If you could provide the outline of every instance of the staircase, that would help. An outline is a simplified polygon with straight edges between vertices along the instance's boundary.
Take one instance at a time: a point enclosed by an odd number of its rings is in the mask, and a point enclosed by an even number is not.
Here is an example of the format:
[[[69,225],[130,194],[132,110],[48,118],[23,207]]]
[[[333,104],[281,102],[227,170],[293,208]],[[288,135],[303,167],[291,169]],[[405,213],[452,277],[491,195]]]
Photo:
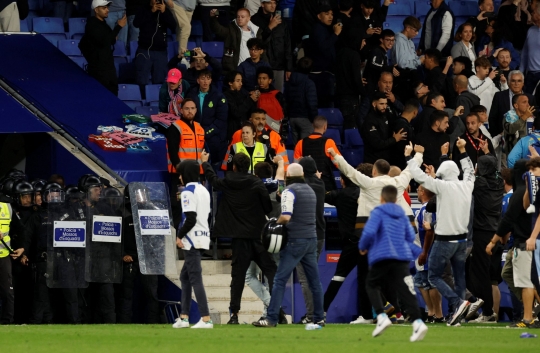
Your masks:
[[[229,319],[229,310],[231,274],[231,261],[223,260],[203,260],[202,263],[203,280],[209,305],[212,321],[216,324],[226,324]],[[246,284],[244,289],[241,304],[241,310],[239,313],[239,322],[248,324],[259,319],[263,313],[264,307],[262,302]],[[184,260],[177,261],[178,273],[182,267]],[[194,294],[192,294],[194,301],[195,299]]]

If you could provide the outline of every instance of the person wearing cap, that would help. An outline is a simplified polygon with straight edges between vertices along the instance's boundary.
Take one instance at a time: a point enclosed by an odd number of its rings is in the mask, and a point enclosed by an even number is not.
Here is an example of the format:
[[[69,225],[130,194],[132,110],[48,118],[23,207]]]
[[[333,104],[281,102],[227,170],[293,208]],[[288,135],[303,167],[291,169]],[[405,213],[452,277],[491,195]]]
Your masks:
[[[159,93],[159,112],[174,114],[180,117],[180,105],[184,99],[185,96],[191,85],[186,81],[182,79],[183,76],[180,70],[174,68],[169,70],[166,81],[161,87]]]
[[[313,59],[313,64],[312,71],[328,71],[333,72],[336,59],[336,49],[335,45],[342,30],[342,25],[338,23],[332,26],[333,18],[333,12],[331,6],[327,3],[322,3],[319,8],[319,12],[317,16],[318,20],[316,24],[315,24],[309,37],[306,55],[307,56]]]
[[[167,29],[173,30],[177,27],[171,10],[174,6],[172,0],[155,0],[151,0],[149,5],[139,10],[132,24],[139,29],[138,49],[135,56],[135,64],[137,72],[136,82],[142,87],[149,83],[149,77],[151,73],[153,84],[161,84],[166,76],[168,60],[167,51]]]
[[[285,292],[286,285],[294,269],[298,264],[302,264],[313,299],[313,322],[307,325],[317,325],[308,328],[320,329],[324,326],[323,293],[318,270],[317,255],[316,207],[312,207],[317,203],[316,195],[312,188],[305,183],[303,166],[294,162],[289,167],[286,173],[286,187],[281,196],[282,212],[276,223],[285,225],[288,235],[288,240],[284,249],[280,251],[280,260],[274,280],[274,285],[271,292],[271,298],[266,318],[252,323],[257,327],[276,327],[278,322],[280,309]]]
[[[114,30],[110,28],[105,21],[109,13],[109,5],[113,2],[105,0],[93,0],[91,8],[95,11],[95,16],[89,18],[86,25],[84,34],[79,43],[79,47],[83,55],[88,63],[87,72],[110,91],[114,94],[118,96],[118,82],[116,70],[113,57],[113,47],[116,42],[116,39],[120,31],[127,23],[126,15],[118,20]]]

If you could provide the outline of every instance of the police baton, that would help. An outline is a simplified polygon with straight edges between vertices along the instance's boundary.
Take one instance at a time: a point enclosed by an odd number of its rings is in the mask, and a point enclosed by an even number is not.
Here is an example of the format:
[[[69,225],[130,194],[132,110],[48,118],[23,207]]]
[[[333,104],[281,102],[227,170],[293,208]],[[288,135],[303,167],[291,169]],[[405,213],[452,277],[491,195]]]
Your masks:
[[[8,251],[10,254],[14,254],[15,253],[6,243],[3,239],[0,239],[0,241]]]

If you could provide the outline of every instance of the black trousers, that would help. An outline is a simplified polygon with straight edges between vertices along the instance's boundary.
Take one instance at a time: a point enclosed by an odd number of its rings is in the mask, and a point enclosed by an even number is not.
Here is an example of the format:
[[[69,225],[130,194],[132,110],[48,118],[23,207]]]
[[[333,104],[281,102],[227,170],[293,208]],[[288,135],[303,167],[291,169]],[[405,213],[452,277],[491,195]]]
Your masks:
[[[120,298],[117,319],[117,323],[132,323],[133,305],[133,298],[135,283],[137,279],[140,280],[143,290],[145,303],[147,311],[146,322],[150,324],[156,323],[160,323],[160,318],[158,296],[158,275],[145,275],[141,274],[138,260],[130,263],[123,262],[123,280],[120,289]]]
[[[45,262],[33,263],[34,288],[34,292],[32,312],[32,316],[30,322],[34,324],[51,323],[54,319],[53,310],[51,304],[51,289],[48,288],[46,283],[47,263]],[[60,289],[63,299],[62,303],[64,308],[66,321],[72,324],[80,323],[79,317],[77,293],[77,288],[66,288],[64,289]]]
[[[491,281],[491,258],[485,251],[487,245],[491,240],[494,232],[477,230],[473,230],[473,247],[469,259],[468,274],[466,283],[468,288],[475,296],[484,300],[484,304],[482,307],[483,315],[488,316],[493,315],[493,301]]]
[[[179,174],[175,173],[169,173],[170,179],[170,187],[169,191],[170,195],[170,199],[172,211],[174,226],[177,229],[179,229],[179,225],[181,221],[182,217],[182,208],[180,203],[178,200],[178,187],[180,184],[179,178]]]
[[[114,294],[114,285],[111,283],[90,283],[88,288],[80,290],[81,296],[80,300],[83,307],[80,309],[83,323],[90,323],[105,324],[116,323],[115,303]]]
[[[7,256],[7,257],[0,258],[0,299],[2,303],[2,310],[0,316],[0,324],[12,324],[14,317],[14,293],[13,289],[12,268],[12,263],[11,257]]]
[[[25,324],[29,322],[32,313],[33,285],[32,266],[22,265],[19,260],[12,262],[14,298],[15,298],[14,305],[14,322],[17,324]]]
[[[97,70],[93,68],[89,67],[88,70],[88,74],[94,78],[112,93],[116,96],[118,96],[118,81],[117,74],[115,69],[101,70]]]
[[[241,299],[245,283],[245,277],[252,260],[256,263],[268,280],[270,293],[272,291],[274,279],[277,267],[274,261],[262,244],[261,240],[251,239],[233,238],[232,242],[231,297],[229,310],[233,313],[239,312],[240,308]]]
[[[342,251],[333,277],[324,295],[324,310],[326,313],[339,291],[346,278],[353,269],[357,266],[358,278],[360,278],[361,259],[358,248],[358,242],[345,239],[343,242]],[[358,293],[362,292],[361,291],[358,280],[357,282],[358,286]],[[358,299],[358,308],[360,308],[360,302]]]
[[[339,104],[340,109],[342,113],[344,119],[343,128],[345,129],[360,128],[359,124],[362,124],[359,118],[360,106],[360,100],[359,96],[347,96],[349,95],[340,97]]]
[[[366,289],[376,313],[380,314],[384,312],[384,304],[381,296],[383,287],[387,294],[396,293],[403,307],[410,316],[411,321],[421,318],[421,316],[416,297],[416,292],[414,286],[414,281],[409,271],[409,261],[386,260],[374,264],[370,269],[366,283]]]

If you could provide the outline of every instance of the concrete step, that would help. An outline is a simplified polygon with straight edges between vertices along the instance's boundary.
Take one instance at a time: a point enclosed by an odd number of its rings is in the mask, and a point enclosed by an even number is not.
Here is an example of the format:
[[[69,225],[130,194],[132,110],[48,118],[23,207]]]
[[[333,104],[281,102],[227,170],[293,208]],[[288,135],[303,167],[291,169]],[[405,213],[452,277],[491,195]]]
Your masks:
[[[241,300],[241,308],[240,313],[258,314],[260,316],[264,309],[263,303],[259,300],[255,300],[251,301],[247,300]],[[229,307],[230,303],[229,299],[225,300],[209,300],[209,307],[212,311],[216,311],[220,313],[229,313]]]
[[[241,312],[240,312],[238,317],[239,319],[240,324],[247,324],[251,325],[251,323],[260,319],[261,315],[262,314],[252,314]],[[221,324],[227,324],[227,321],[228,323],[230,317],[228,313],[224,313],[219,315],[219,319]],[[292,322],[292,318],[291,315],[286,315],[289,324],[293,323]],[[213,317],[212,321],[213,319],[215,324],[216,322]]]
[[[231,260],[202,260],[201,263],[202,271],[203,275],[212,274],[210,275],[219,274],[228,274],[230,278],[231,268]],[[183,268],[184,260],[177,260],[176,265],[177,263],[178,273],[180,273],[182,266]]]
[[[219,300],[230,300],[230,287],[217,287],[207,286],[205,283],[205,288],[208,300],[210,301]],[[255,293],[250,288],[246,286],[244,289],[242,297],[242,301],[247,300],[252,300],[254,301],[259,299]]]
[[[231,283],[231,275],[229,274],[204,274],[203,272],[203,282],[206,288],[207,287],[225,287],[229,288]]]

